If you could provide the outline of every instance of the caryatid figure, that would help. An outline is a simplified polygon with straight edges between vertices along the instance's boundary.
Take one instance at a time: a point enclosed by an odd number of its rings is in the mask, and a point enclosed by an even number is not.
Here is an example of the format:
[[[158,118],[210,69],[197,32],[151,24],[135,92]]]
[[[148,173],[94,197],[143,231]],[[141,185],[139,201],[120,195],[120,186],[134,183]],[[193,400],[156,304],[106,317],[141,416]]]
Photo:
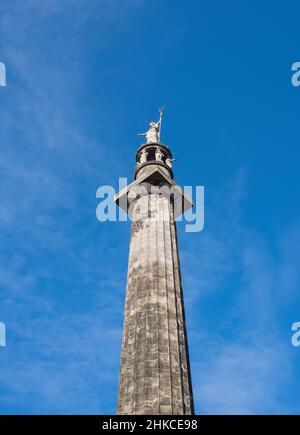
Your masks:
[[[162,163],[162,159],[164,155],[159,147],[156,147],[155,153],[155,157],[156,161],[161,161]]]
[[[172,168],[172,162],[176,160],[177,159],[173,159],[167,158],[165,162],[168,167]]]
[[[142,164],[147,162],[147,159],[148,153],[144,148],[140,154],[139,164]]]
[[[157,122],[152,121],[149,123],[150,127],[149,130],[145,133],[138,133],[139,136],[146,136],[147,142],[148,143],[159,143],[160,124],[161,122],[160,120]]]

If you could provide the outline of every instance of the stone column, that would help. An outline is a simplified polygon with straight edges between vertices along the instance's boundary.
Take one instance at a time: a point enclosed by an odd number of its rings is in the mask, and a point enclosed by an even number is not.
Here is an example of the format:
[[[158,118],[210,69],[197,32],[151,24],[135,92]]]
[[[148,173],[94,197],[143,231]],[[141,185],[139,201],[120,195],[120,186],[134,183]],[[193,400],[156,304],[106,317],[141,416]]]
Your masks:
[[[155,415],[168,414],[181,415],[194,413],[194,411],[183,299],[173,202],[168,195],[163,195],[158,192],[148,191],[135,199],[131,205],[132,220],[123,335],[118,404],[118,414],[134,414]],[[163,171],[156,167],[147,167],[148,183],[157,183],[157,170],[164,180],[175,184]],[[135,184],[141,181],[138,176]]]

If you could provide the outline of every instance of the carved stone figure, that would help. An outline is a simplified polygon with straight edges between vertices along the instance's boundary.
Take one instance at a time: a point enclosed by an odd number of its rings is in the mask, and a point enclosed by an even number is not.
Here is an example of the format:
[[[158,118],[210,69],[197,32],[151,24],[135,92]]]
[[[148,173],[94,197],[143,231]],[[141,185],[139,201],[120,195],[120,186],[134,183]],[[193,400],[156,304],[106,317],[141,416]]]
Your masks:
[[[149,124],[150,128],[149,129],[146,133],[138,133],[139,136],[146,136],[147,142],[148,143],[158,143],[159,141],[159,137],[160,121],[156,122],[152,121]]]
[[[155,156],[156,161],[162,161],[162,159],[164,155],[159,147],[156,147]]]
[[[142,164],[148,161],[147,160],[148,153],[144,148],[140,154],[139,164]]]
[[[172,168],[172,162],[176,160],[174,159],[167,158],[165,162],[168,167]]]
[[[147,132],[143,133],[138,133],[139,136],[146,136],[147,143],[160,143],[162,116],[164,111],[164,107],[160,107],[159,109],[160,117],[158,122],[151,121],[149,124],[150,127]]]

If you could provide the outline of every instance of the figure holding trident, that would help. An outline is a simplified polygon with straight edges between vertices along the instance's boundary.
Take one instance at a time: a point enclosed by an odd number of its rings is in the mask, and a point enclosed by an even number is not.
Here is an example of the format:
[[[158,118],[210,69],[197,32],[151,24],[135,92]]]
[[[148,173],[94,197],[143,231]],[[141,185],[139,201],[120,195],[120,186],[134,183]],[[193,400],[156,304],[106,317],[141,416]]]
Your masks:
[[[164,113],[164,109],[162,106],[159,110],[160,116],[160,118],[158,122],[151,121],[149,124],[150,128],[149,129],[146,133],[138,133],[139,136],[146,136],[147,142],[148,143],[160,143],[161,130],[162,116],[163,111]]]

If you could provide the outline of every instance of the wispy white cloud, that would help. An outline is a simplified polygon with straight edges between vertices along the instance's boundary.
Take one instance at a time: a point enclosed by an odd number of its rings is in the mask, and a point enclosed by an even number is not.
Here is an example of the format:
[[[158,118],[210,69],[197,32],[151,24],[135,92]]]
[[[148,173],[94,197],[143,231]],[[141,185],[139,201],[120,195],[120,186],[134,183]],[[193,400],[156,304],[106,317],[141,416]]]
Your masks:
[[[114,412],[116,393],[111,402],[107,401],[106,390],[111,394],[112,384],[117,388],[122,316],[126,271],[116,270],[115,266],[123,249],[125,259],[128,251],[121,247],[117,250],[110,244],[110,234],[97,223],[95,215],[96,203],[95,193],[99,184],[115,180],[120,172],[121,162],[112,159],[109,167],[103,163],[109,150],[107,137],[101,136],[98,126],[88,127],[88,115],[81,103],[80,84],[87,81],[86,70],[78,61],[84,47],[77,44],[76,31],[72,44],[68,46],[66,59],[64,46],[50,41],[47,27],[54,15],[66,11],[71,2],[45,2],[29,1],[26,6],[21,1],[9,6],[1,16],[1,41],[9,71],[9,79],[4,104],[0,105],[0,124],[1,144],[0,172],[6,184],[1,184],[0,226],[1,234],[0,270],[1,320],[7,324],[7,347],[1,355],[0,383],[1,387],[0,412]],[[83,9],[78,7],[78,2],[73,2],[79,17],[70,24],[79,30],[84,21],[86,1]],[[101,103],[97,115],[101,120]]]
[[[196,392],[200,413],[227,414],[255,414],[283,412],[287,411],[284,405],[280,400],[280,389],[289,380],[291,373],[291,363],[286,359],[284,346],[278,345],[276,338],[272,335],[263,343],[256,340],[249,342],[246,337],[243,343],[242,340],[228,344],[220,345],[215,349],[215,353],[210,353],[210,367],[203,370],[199,368],[196,375]]]
[[[230,189],[225,192],[214,192],[216,212],[221,210],[222,219],[214,219],[208,209],[209,221],[204,233],[197,235],[198,250],[193,242],[187,241],[188,235],[183,236],[187,247],[183,259],[184,283],[187,305],[187,314],[192,362],[192,369],[197,408],[199,413],[233,413],[244,414],[296,412],[297,404],[292,409],[285,406],[284,397],[286,389],[295,382],[294,360],[289,333],[290,324],[281,322],[282,309],[286,304],[286,291],[289,295],[289,303],[298,301],[294,292],[300,285],[297,261],[299,254],[299,225],[295,226],[292,231],[287,224],[287,229],[277,237],[277,252],[270,246],[265,236],[243,224],[242,213],[245,188],[245,179],[242,179],[242,186],[234,182],[236,194]],[[223,213],[223,204],[228,204],[230,214]]]

